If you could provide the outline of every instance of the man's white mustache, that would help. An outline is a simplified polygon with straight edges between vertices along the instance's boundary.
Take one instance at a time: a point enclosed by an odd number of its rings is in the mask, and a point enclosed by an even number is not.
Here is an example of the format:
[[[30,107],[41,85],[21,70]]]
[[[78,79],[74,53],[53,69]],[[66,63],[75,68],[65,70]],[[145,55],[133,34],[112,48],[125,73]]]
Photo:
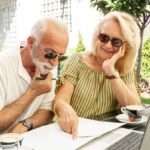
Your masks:
[[[52,65],[48,63],[39,61],[38,59],[33,59],[33,61],[36,67],[39,69],[41,75],[42,74],[48,74],[55,66]]]

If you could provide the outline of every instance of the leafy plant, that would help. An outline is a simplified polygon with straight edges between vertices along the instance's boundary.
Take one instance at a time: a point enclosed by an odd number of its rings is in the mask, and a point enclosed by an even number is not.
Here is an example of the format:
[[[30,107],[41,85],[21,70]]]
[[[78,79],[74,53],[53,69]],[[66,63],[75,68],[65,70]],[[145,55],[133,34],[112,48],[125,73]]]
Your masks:
[[[150,78],[150,37],[144,44],[142,51],[142,61],[141,74],[143,78]]]
[[[70,53],[71,51],[70,55],[72,55],[73,52],[81,52],[85,51],[85,47],[83,41],[82,34],[81,36],[80,32],[78,38],[79,36],[78,41],[76,48],[70,49]],[[58,66],[58,76],[59,76],[62,70],[65,63],[65,62],[69,56],[63,56],[60,60],[60,62]]]
[[[150,98],[147,98],[141,97],[141,100],[143,104],[150,104]]]
[[[83,39],[81,33],[79,33],[79,37],[78,35],[79,39],[76,49],[75,47],[75,52],[81,52],[85,51],[85,46],[83,42]]]

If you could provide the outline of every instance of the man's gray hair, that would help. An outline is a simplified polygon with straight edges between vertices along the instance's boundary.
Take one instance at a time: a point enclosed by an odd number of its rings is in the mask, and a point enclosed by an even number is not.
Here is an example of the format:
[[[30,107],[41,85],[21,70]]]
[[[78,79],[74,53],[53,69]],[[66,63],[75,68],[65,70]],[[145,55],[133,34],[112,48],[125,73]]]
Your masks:
[[[31,36],[34,38],[38,41],[40,41],[44,34],[46,34],[49,27],[49,31],[50,30],[51,30],[50,28],[53,27],[52,31],[53,29],[57,29],[58,31],[60,30],[62,32],[66,32],[67,34],[67,26],[59,20],[53,19],[55,18],[46,17],[44,18],[43,18],[37,21],[33,26],[31,30]]]

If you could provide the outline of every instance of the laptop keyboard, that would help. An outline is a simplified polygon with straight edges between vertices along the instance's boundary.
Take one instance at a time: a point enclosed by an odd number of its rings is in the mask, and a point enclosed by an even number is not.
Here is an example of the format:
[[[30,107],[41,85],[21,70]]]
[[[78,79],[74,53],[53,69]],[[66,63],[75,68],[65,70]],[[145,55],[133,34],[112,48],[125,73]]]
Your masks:
[[[131,133],[127,135],[112,145],[108,148],[106,149],[109,150],[139,150],[139,147],[142,140],[143,134],[138,133],[134,132],[131,132]]]

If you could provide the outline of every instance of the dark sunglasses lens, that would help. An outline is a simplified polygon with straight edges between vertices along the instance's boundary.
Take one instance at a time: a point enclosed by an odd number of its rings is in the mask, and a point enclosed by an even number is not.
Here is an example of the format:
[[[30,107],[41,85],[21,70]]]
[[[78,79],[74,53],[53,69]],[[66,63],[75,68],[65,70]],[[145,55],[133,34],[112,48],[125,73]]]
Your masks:
[[[118,47],[120,47],[124,44],[123,43],[121,39],[114,38],[113,37],[111,41],[112,45],[112,46],[120,48]]]
[[[98,37],[101,42],[106,43],[110,40],[109,36],[105,34],[99,34],[99,37]]]
[[[46,54],[45,53],[45,58],[48,59],[55,59],[57,56],[57,54],[51,52]]]

